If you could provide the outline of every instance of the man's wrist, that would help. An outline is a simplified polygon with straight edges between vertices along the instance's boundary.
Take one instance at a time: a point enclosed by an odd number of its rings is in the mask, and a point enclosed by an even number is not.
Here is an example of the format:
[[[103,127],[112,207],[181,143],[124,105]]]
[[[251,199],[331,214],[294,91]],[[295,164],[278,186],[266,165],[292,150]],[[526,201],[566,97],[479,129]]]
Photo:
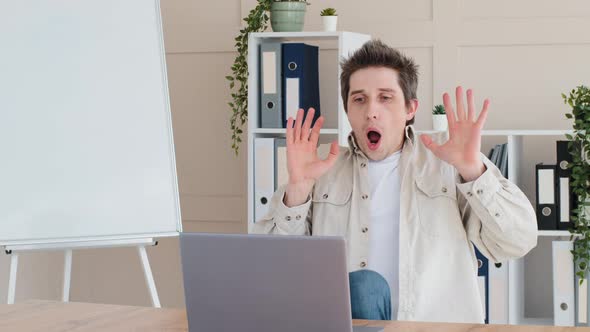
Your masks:
[[[485,172],[487,168],[486,168],[485,164],[481,161],[478,163],[473,165],[469,165],[462,167],[457,167],[457,170],[461,176],[464,182],[470,182],[475,180]]]
[[[310,188],[309,184],[303,183],[289,183],[286,188],[284,197],[283,202],[289,208],[301,205],[307,202],[313,186]]]

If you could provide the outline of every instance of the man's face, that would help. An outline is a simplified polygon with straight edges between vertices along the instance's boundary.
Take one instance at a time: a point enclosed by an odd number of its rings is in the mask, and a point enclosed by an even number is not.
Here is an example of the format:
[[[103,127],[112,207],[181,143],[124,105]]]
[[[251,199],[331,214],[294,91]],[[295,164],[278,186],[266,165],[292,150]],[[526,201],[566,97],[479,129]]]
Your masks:
[[[401,149],[404,139],[406,122],[414,117],[418,104],[418,100],[412,100],[409,107],[406,106],[403,92],[398,82],[398,72],[392,69],[383,67],[369,67],[355,72],[350,76],[350,87],[347,108],[347,114],[358,145],[369,159],[377,161],[382,160]]]

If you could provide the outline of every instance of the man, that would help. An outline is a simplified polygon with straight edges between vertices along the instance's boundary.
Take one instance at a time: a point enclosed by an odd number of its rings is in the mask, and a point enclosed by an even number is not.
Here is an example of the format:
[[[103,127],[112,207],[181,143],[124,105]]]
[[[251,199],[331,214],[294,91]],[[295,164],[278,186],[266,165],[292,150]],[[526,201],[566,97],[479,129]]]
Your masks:
[[[353,317],[358,318],[464,322],[483,323],[483,314],[477,282],[477,266],[473,244],[494,263],[523,256],[537,244],[537,232],[535,211],[527,198],[517,186],[503,177],[497,167],[481,153],[481,131],[488,113],[489,101],[485,100],[480,115],[476,117],[473,93],[468,89],[466,107],[462,87],[456,88],[456,116],[449,96],[445,93],[443,97],[450,132],[416,137],[412,124],[418,107],[417,92],[417,67],[412,60],[377,40],[368,42],[342,63],[341,94],[352,130],[349,136],[349,148],[339,148],[335,141],[326,160],[319,160],[316,148],[323,117],[319,118],[311,129],[312,113],[303,121],[303,110],[299,110],[296,121],[289,117],[286,134],[289,183],[278,189],[273,197],[268,215],[255,223],[254,232],[269,234],[343,235],[347,241],[348,269],[350,273]],[[376,290],[383,293],[383,297],[373,296]]]

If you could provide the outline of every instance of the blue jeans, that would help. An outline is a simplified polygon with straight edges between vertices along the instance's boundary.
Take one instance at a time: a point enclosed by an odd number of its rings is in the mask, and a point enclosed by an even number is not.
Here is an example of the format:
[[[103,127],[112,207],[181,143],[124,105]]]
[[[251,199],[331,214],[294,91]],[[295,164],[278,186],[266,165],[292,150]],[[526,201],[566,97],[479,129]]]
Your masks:
[[[391,297],[389,285],[382,275],[372,270],[360,270],[349,273],[349,279],[351,303],[352,317],[354,319],[383,320],[391,320]]]

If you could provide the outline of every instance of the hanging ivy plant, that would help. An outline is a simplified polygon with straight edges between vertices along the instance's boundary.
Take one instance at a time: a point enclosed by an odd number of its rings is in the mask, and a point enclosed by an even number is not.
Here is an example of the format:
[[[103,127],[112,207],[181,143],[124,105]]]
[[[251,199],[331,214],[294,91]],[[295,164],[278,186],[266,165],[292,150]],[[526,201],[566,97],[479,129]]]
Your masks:
[[[232,146],[237,156],[241,138],[243,126],[247,120],[248,77],[248,66],[247,62],[248,54],[248,34],[254,32],[262,32],[268,27],[269,19],[269,13],[272,0],[258,0],[256,7],[250,11],[247,17],[243,19],[246,23],[245,27],[241,29],[239,34],[235,39],[235,46],[238,53],[231,68],[233,74],[225,77],[229,82],[232,100],[228,103],[232,111],[232,115],[230,119],[230,124],[232,132]]]
[[[565,114],[568,119],[574,119],[573,127],[574,131],[573,135],[567,134],[569,151],[572,156],[573,162],[567,167],[572,169],[572,180],[570,185],[574,194],[577,198],[577,206],[573,211],[573,215],[571,218],[574,223],[574,228],[569,230],[573,239],[575,238],[573,254],[574,258],[574,262],[578,268],[576,273],[580,278],[580,285],[584,280],[590,261],[590,232],[589,223],[590,217],[586,208],[590,205],[589,195],[590,185],[590,164],[587,162],[590,149],[590,90],[585,86],[579,86],[575,89],[572,89],[568,96],[562,94],[565,103],[571,107],[572,111]]]

